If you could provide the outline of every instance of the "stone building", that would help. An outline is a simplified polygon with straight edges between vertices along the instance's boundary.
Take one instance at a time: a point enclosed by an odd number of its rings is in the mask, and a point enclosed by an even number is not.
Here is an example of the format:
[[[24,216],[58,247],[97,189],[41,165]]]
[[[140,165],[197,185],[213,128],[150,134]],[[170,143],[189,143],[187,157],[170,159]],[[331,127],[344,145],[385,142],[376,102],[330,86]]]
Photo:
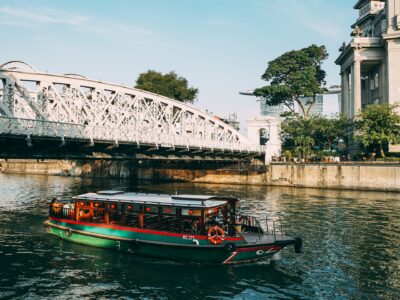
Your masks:
[[[336,62],[341,68],[342,85],[340,111],[345,114],[351,117],[355,116],[359,110],[366,105],[374,103],[387,103],[392,104],[400,102],[400,0],[358,0],[353,9],[359,10],[359,15],[356,21],[352,26],[353,29],[352,34],[353,38],[346,46],[345,42],[340,49],[341,53]]]
[[[261,97],[257,99],[260,103],[260,114],[255,118],[247,121],[247,135],[251,142],[265,147],[266,156],[265,154],[265,163],[269,163],[272,159],[274,157],[280,156],[281,152],[281,147],[280,126],[283,119],[279,116],[286,110],[284,105],[271,106],[267,105],[265,100]],[[248,96],[254,96],[254,90],[244,92],[240,92],[240,94]]]
[[[281,155],[282,146],[281,135],[281,124],[283,120],[281,116],[283,113],[289,111],[287,107],[283,104],[275,106],[271,106],[266,103],[266,99],[262,97],[258,97],[257,99],[260,103],[260,115],[250,120],[247,120],[247,137],[255,144],[265,147],[266,156],[265,154],[265,162],[269,164],[273,158]],[[322,95],[316,95],[316,101],[310,112],[311,115],[323,115],[324,99],[325,94],[338,94],[339,89],[335,87],[331,88],[326,88],[326,93]],[[240,94],[248,96],[255,96],[253,90],[244,92],[240,92]],[[305,106],[310,99],[304,98],[301,100]],[[295,110],[297,113],[301,113],[299,106],[295,104]]]

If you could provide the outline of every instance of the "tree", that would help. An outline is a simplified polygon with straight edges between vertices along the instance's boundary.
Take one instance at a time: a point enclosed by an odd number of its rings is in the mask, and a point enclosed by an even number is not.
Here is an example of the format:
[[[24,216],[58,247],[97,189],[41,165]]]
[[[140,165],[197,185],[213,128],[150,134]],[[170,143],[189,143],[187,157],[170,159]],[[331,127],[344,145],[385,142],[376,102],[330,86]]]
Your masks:
[[[312,121],[309,119],[301,118],[287,117],[282,124],[282,131],[281,135],[283,139],[283,146],[284,150],[288,150],[292,151],[297,154],[299,158],[308,158],[312,152],[312,148],[315,144],[315,141],[313,135],[314,130]]]
[[[400,115],[395,111],[400,105],[378,104],[372,104],[367,106],[359,112],[355,119],[355,139],[361,142],[364,147],[378,147],[380,152],[381,157],[385,157],[384,145],[390,143],[395,144],[400,143]]]
[[[150,70],[145,73],[140,74],[136,82],[135,88],[136,88],[151,92],[171,98],[177,100],[177,101],[193,103],[196,99],[199,91],[197,88],[189,87],[187,79],[177,75],[174,71],[172,71],[164,75],[162,73]]]
[[[332,151],[333,144],[342,141],[347,145],[352,131],[352,120],[345,116],[341,115],[328,118],[321,116],[312,116],[307,119],[303,117],[298,117],[288,116],[282,124],[283,149],[291,151],[298,154],[300,158],[307,158],[318,150],[325,150]]]
[[[327,118],[322,116],[316,116],[310,117],[313,123],[314,133],[314,138],[319,145],[321,149],[325,149],[332,152],[332,147],[334,143],[343,142],[347,145],[352,132],[353,124],[352,120],[348,117],[344,115],[336,115],[331,118]]]
[[[283,104],[295,115],[295,102],[300,107],[303,117],[308,118],[310,109],[315,102],[317,94],[323,93],[324,89],[326,73],[321,66],[323,62],[328,56],[325,46],[320,46],[312,45],[308,47],[300,50],[293,50],[288,52],[269,62],[266,70],[261,78],[269,82],[269,85],[255,90],[254,95],[266,98],[267,104],[273,106]],[[300,100],[305,97],[309,97],[309,100],[305,104]]]

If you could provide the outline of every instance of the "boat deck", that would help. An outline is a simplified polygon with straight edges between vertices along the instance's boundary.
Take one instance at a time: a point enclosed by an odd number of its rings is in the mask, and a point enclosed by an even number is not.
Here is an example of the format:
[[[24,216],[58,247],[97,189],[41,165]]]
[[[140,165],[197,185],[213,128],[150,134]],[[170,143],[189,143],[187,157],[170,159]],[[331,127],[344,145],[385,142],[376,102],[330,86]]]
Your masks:
[[[246,241],[247,243],[262,244],[267,244],[279,242],[285,242],[296,241],[292,237],[284,235],[279,234],[275,235],[269,234],[263,234],[259,235],[258,233],[253,233],[247,232],[241,234]]]

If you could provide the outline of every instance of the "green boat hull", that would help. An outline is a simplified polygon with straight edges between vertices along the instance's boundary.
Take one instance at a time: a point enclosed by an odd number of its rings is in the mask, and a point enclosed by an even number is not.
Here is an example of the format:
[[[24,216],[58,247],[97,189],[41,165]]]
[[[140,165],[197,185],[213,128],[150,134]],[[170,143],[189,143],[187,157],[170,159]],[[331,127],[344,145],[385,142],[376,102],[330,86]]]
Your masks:
[[[253,244],[247,244],[244,240],[238,239],[232,240],[226,239],[222,245],[210,245],[206,237],[194,236],[178,234],[153,234],[140,230],[102,227],[95,224],[71,224],[65,221],[54,220],[50,220],[44,223],[49,232],[65,240],[90,246],[112,249],[129,253],[135,255],[151,257],[162,259],[178,261],[186,261],[216,264],[229,264],[259,260],[268,258],[279,251],[287,245],[271,244],[267,245]]]

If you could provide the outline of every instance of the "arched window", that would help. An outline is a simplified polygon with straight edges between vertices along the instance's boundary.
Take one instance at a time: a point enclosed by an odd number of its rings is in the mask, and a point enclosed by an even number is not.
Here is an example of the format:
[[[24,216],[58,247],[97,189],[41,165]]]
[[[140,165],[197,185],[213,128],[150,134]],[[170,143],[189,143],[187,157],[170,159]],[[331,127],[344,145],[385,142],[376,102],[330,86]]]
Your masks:
[[[261,128],[259,131],[260,141],[260,145],[266,145],[268,142],[270,138],[270,135],[268,129],[264,128]]]

